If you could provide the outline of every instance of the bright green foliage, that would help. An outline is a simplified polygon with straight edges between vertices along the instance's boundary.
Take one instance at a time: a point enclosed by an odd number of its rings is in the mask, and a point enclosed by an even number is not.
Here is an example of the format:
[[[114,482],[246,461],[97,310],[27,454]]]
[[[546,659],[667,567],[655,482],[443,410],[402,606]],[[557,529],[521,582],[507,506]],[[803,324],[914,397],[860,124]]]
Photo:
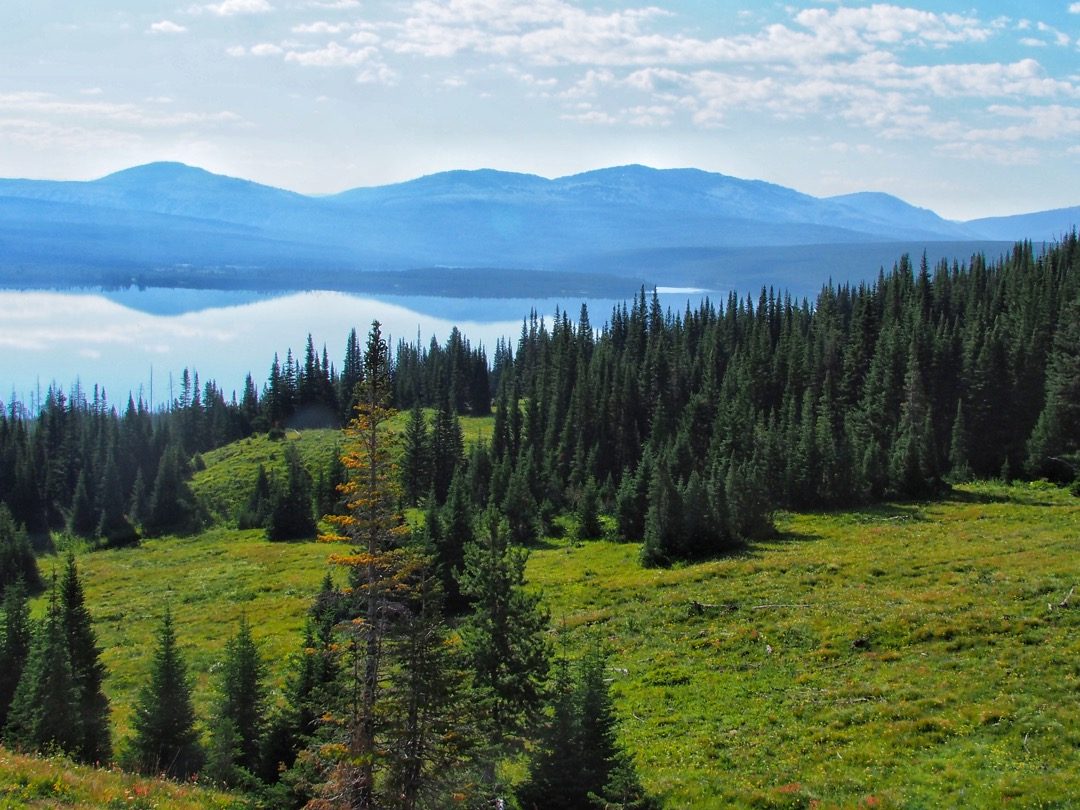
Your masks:
[[[195,715],[191,700],[191,688],[187,678],[186,666],[178,648],[170,609],[167,607],[163,616],[149,679],[141,690],[132,721],[134,735],[130,742],[130,757],[134,766],[144,773],[163,773],[175,778],[184,778],[198,771],[204,761],[195,726]]]
[[[45,751],[52,748],[69,753],[76,753],[83,743],[78,688],[73,676],[61,605],[54,588],[51,594],[46,614],[34,635],[32,648],[12,700],[4,732],[5,743],[24,751]]]
[[[63,626],[67,641],[72,675],[76,689],[81,730],[81,738],[72,753],[79,760],[89,763],[106,763],[110,761],[112,752],[110,726],[109,703],[102,689],[107,672],[100,660],[100,653],[90,614],[86,606],[83,588],[73,554],[69,553],[60,587],[60,606]]]

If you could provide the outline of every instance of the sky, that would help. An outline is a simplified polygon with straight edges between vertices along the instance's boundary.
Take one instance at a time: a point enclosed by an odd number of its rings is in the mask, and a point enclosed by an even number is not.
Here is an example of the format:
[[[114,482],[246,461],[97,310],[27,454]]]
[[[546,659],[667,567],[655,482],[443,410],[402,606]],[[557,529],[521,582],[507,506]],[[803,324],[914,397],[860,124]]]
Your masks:
[[[88,180],[154,160],[175,160],[307,194],[395,182],[449,169],[494,168],[553,177],[627,163],[702,169],[782,184],[819,197],[865,190],[886,191],[955,220],[1080,205],[1080,1],[867,3],[674,0],[617,3],[606,0],[190,0],[5,0],[0,6],[0,176]]]

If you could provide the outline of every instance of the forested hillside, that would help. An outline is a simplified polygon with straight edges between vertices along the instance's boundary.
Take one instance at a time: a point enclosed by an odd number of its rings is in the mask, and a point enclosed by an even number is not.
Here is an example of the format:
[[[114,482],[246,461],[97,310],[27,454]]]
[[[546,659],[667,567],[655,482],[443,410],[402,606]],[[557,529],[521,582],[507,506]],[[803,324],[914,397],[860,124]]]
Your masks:
[[[738,298],[667,314],[644,291],[597,330],[587,314],[525,319],[517,346],[496,345],[491,358],[455,329],[445,345],[399,343],[390,364],[394,406],[404,410],[420,404],[439,410],[432,428],[413,418],[402,460],[406,504],[416,505],[432,490],[441,504],[459,468],[477,508],[493,503],[517,523],[520,540],[535,535],[536,521],[585,503],[614,512],[621,537],[643,541],[648,562],[712,554],[769,530],[768,512],[779,506],[815,507],[934,495],[948,482],[975,477],[1045,477],[1068,482],[1077,472],[1080,331],[1077,235],[1042,253],[1023,243],[996,263],[976,255],[968,265],[913,266],[906,256],[872,285],[825,287],[814,303],[763,290],[757,300]],[[38,415],[10,402],[0,417],[0,499],[32,537],[57,529],[119,545],[136,540],[135,525],[147,534],[195,528],[204,519],[185,482],[203,452],[254,432],[343,424],[354,404],[356,384],[363,378],[361,343],[354,331],[348,338],[340,370],[308,340],[302,358],[275,358],[261,387],[249,375],[239,397],[226,398],[223,386],[184,371],[180,395],[166,412],[151,413],[140,400],[117,409],[102,392],[50,390]],[[495,423],[491,442],[465,455],[454,416],[490,414],[494,400]],[[329,500],[341,471],[309,469]]]

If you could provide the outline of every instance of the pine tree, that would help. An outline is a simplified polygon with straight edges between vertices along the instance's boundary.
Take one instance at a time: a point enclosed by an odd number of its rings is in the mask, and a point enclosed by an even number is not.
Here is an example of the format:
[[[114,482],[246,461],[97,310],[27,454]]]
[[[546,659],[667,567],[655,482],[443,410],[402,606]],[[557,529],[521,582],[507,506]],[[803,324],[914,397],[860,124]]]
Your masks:
[[[110,451],[99,490],[97,507],[98,519],[95,534],[104,544],[110,547],[128,546],[137,543],[139,536],[126,516],[124,494],[114,453]]]
[[[419,398],[417,398],[410,413],[410,418],[404,434],[404,444],[401,465],[401,480],[404,503],[409,506],[416,506],[431,486],[430,449],[425,417]]]
[[[406,610],[410,577],[416,568],[416,557],[402,545],[409,531],[399,511],[398,475],[391,446],[396,438],[385,429],[394,412],[389,406],[392,391],[388,350],[378,321],[372,323],[365,352],[362,384],[357,387],[356,415],[346,430],[347,442],[343,461],[350,474],[343,488],[349,514],[330,517],[340,532],[322,539],[352,544],[353,553],[334,555],[331,561],[347,567],[361,620],[351,624],[346,643],[347,698],[333,719],[340,731],[336,756],[326,763],[326,780],[311,808],[345,807],[367,809],[378,805],[377,773],[381,758],[377,735],[385,719],[379,708],[385,677],[387,642],[397,620]]]
[[[245,505],[237,517],[237,524],[239,529],[267,528],[269,523],[272,504],[272,489],[270,479],[263,464],[259,464],[253,489]]]
[[[69,753],[78,752],[82,741],[82,719],[79,712],[79,693],[72,672],[67,638],[64,631],[62,611],[54,586],[46,614],[35,634],[30,653],[11,702],[4,731],[4,739],[10,745],[24,751],[43,751],[53,748]]]
[[[961,399],[957,404],[956,415],[952,425],[950,437],[949,466],[950,464],[949,480],[954,483],[961,483],[971,480],[973,474],[969,462],[968,449],[969,437],[963,410],[963,403]]]
[[[154,484],[143,519],[143,528],[148,536],[158,536],[169,531],[184,532],[193,529],[198,523],[197,511],[193,494],[185,479],[187,466],[181,461],[180,446],[172,444],[162,454]]]
[[[21,581],[29,593],[38,593],[42,587],[42,582],[35,557],[25,533],[17,526],[6,504],[0,502],[0,598],[5,593],[8,587],[17,581]]]
[[[130,742],[132,763],[143,773],[163,773],[174,778],[185,778],[199,770],[203,757],[195,727],[195,716],[185,664],[178,648],[170,609],[166,607],[159,633],[149,678],[140,691],[132,720],[134,735]]]
[[[439,574],[444,594],[443,598],[446,610],[451,613],[460,612],[467,604],[458,586],[458,578],[464,565],[465,546],[473,539],[473,508],[467,491],[464,470],[459,469],[455,475],[440,515],[440,533],[433,547],[435,564]]]
[[[72,676],[77,690],[81,730],[81,738],[73,754],[80,760],[90,763],[105,763],[110,760],[112,751],[109,719],[109,703],[103,689],[106,670],[99,657],[101,652],[97,645],[89,611],[86,607],[82,584],[80,580],[74,554],[69,553],[60,587],[60,603],[63,627],[67,639]]]
[[[538,507],[529,486],[528,467],[524,464],[520,464],[510,477],[505,496],[502,502],[502,512],[506,519],[510,537],[510,541],[518,545],[528,545],[536,541],[539,535],[538,518]]]
[[[577,511],[579,539],[600,537],[603,531],[599,518],[599,496],[595,478],[590,475],[586,479],[579,498]]]
[[[316,525],[313,513],[310,476],[304,467],[298,451],[294,445],[288,444],[285,449],[286,478],[284,486],[280,487],[272,494],[269,518],[267,526],[267,538],[271,540],[290,540],[315,537]]]
[[[85,471],[80,473],[73,497],[68,524],[68,532],[80,537],[89,538],[94,536],[98,523],[97,514],[94,508],[93,499],[89,492]]]
[[[0,732],[4,728],[12,700],[28,658],[31,646],[31,632],[27,594],[21,578],[9,585],[3,596],[3,624],[0,628]]]
[[[463,619],[460,630],[466,656],[489,723],[492,739],[500,743],[512,740],[523,733],[540,708],[543,683],[549,670],[550,650],[545,634],[549,619],[537,596],[524,590],[527,553],[524,549],[511,547],[504,537],[498,512],[489,509],[483,517],[484,533],[466,547],[464,566],[460,579],[461,592],[470,600],[472,612]]]
[[[1046,377],[1045,404],[1028,442],[1027,453],[1027,466],[1033,474],[1050,476],[1060,480],[1080,477],[1080,300],[1063,308]]]
[[[221,724],[219,747],[221,755],[229,750],[230,745],[235,747],[237,756],[232,764],[243,768],[250,774],[259,773],[260,744],[264,725],[265,699],[265,667],[254,641],[246,617],[242,617],[236,634],[227,641],[218,684],[218,699],[215,716],[229,722]]]

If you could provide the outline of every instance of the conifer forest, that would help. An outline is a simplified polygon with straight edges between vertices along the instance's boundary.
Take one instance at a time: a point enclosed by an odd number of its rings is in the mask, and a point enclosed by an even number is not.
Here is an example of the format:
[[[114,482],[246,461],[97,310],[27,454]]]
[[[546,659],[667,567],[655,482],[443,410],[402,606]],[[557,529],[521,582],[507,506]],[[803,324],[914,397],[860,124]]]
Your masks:
[[[349,333],[340,368],[313,341],[247,376],[240,388],[184,370],[177,397],[164,409],[96,388],[50,386],[37,408],[6,401],[0,415],[0,742],[7,749],[210,785],[228,792],[239,808],[654,808],[672,806],[650,780],[648,756],[625,743],[610,650],[601,632],[587,636],[569,653],[559,630],[560,617],[526,576],[530,556],[564,534],[631,547],[641,570],[666,572],[745,555],[782,536],[777,515],[936,501],[968,481],[1046,481],[1080,496],[1080,240],[1075,231],[1043,250],[1023,241],[999,259],[977,254],[964,263],[902,256],[871,283],[826,285],[812,301],[771,289],[667,312],[647,288],[612,311],[525,316],[517,341],[480,346],[455,328],[446,341],[388,343],[377,321]],[[151,667],[142,673],[120,735],[112,718],[93,600],[87,599],[86,560],[160,538],[174,544],[217,526],[262,532],[267,544],[321,539],[329,561],[320,589],[307,593],[304,626],[287,663],[266,661],[253,637],[259,615],[238,622],[208,674],[210,711],[198,712],[175,603],[158,606]],[[227,515],[192,485],[209,454],[257,435],[280,446],[281,465],[262,466]],[[300,455],[290,438],[307,430],[337,430],[334,451],[317,463]],[[461,425],[464,419],[486,420],[483,438],[467,440]],[[700,616],[730,608],[693,601]]]

